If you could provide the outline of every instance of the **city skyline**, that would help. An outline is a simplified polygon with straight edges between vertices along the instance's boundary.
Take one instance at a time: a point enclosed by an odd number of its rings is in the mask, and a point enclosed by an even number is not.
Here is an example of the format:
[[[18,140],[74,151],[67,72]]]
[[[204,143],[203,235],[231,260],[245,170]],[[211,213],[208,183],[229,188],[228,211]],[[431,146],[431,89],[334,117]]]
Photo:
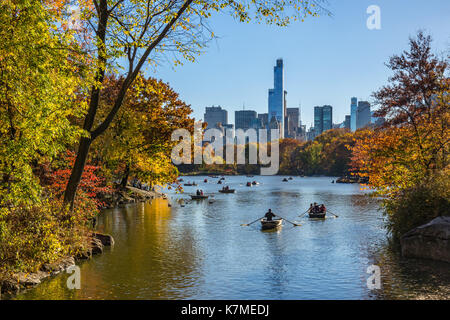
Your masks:
[[[285,89],[288,93],[288,108],[301,106],[301,121],[309,127],[313,122],[313,106],[331,104],[333,108],[335,122],[339,123],[345,121],[345,115],[349,114],[349,98],[354,96],[361,100],[372,102],[371,94],[387,83],[390,72],[384,65],[392,54],[400,52],[408,47],[408,38],[418,30],[426,27],[425,31],[433,36],[435,49],[439,52],[448,48],[450,41],[448,34],[450,24],[446,12],[450,11],[450,3],[409,1],[407,5],[401,2],[383,1],[375,1],[381,8],[382,21],[381,30],[370,30],[365,26],[368,15],[365,10],[374,2],[362,0],[355,3],[330,2],[331,17],[310,18],[286,28],[273,28],[262,25],[238,23],[231,18],[219,15],[211,24],[219,38],[198,59],[196,63],[188,63],[174,69],[164,64],[155,71],[149,70],[147,74],[161,79],[169,83],[194,110],[193,115],[197,120],[202,119],[205,106],[220,105],[228,109],[230,122],[234,123],[234,111],[245,109],[255,110],[258,114],[267,112],[267,90],[273,86],[273,65],[277,58],[283,57],[285,69]]]

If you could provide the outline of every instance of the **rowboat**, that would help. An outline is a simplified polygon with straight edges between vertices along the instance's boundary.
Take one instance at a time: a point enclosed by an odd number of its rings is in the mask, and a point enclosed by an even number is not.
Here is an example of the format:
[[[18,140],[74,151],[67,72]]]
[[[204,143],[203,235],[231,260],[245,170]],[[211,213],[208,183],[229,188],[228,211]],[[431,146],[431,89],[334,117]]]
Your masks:
[[[259,185],[259,183],[255,181],[254,182],[253,180],[252,185]]]
[[[235,193],[235,189],[230,189],[226,190],[223,189],[218,191],[221,193]]]
[[[281,181],[286,182],[288,182],[288,180],[289,179],[285,178]]]
[[[251,182],[247,182],[246,186],[249,187],[253,186],[252,185]]]
[[[185,183],[184,186],[197,186],[197,183]]]
[[[326,214],[326,212],[324,213],[309,213],[309,218],[321,219],[325,218]]]
[[[209,196],[205,195],[192,195],[190,196],[192,200],[199,200],[208,199]]]
[[[262,219],[260,220],[261,224],[261,227],[263,230],[274,229],[279,227],[283,225],[282,224],[283,219],[277,219],[269,221],[265,220],[267,219]]]

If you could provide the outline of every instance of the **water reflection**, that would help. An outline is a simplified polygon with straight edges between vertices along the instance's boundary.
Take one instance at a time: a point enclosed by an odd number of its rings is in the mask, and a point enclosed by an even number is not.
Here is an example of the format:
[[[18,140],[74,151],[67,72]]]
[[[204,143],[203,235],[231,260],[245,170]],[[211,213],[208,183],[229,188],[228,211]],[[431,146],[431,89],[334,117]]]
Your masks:
[[[382,216],[378,209],[377,199],[371,198],[356,185],[331,184],[332,178],[295,178],[287,183],[281,181],[283,177],[254,177],[261,185],[245,187],[246,177],[226,177],[223,185],[217,185],[216,178],[205,184],[202,177],[188,177],[184,180],[196,181],[200,186],[185,188],[186,194],[177,194],[169,190],[169,200],[160,199],[103,212],[99,225],[100,231],[112,234],[116,243],[114,247],[86,262],[81,264],[82,290],[71,291],[66,288],[67,274],[60,275],[16,297],[20,299],[283,299],[384,299],[436,297],[449,298],[449,264],[428,263],[402,259],[388,249]],[[246,227],[239,226],[264,215],[268,208],[291,221],[299,221],[302,226],[294,227],[285,221],[283,227],[274,231],[261,231],[259,223]],[[340,217],[321,220],[310,220],[307,216],[299,217],[312,202],[325,203],[328,209]],[[375,263],[381,267],[383,288],[379,291],[371,291],[366,287],[367,267]],[[189,195],[197,189],[203,189],[206,194],[214,194],[215,201],[190,201]],[[217,192],[225,184],[236,190],[235,194],[221,194]],[[180,199],[184,199],[185,206],[180,205]]]

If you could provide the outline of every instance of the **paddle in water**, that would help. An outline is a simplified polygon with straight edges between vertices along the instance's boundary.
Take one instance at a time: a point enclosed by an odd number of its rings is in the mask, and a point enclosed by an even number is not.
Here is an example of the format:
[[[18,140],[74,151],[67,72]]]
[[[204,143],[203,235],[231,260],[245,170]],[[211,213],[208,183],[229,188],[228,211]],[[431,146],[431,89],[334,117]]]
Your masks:
[[[336,217],[340,217],[339,216],[328,210],[327,209],[327,213],[330,213]]]
[[[277,214],[278,217],[294,225],[295,226],[301,226],[301,224],[297,224],[290,221],[278,215]]]
[[[309,209],[300,215],[298,216],[301,217],[305,215],[305,214],[309,212]]]
[[[265,217],[261,217],[252,222],[247,224],[241,224],[241,226],[248,226],[258,221],[263,218]]]

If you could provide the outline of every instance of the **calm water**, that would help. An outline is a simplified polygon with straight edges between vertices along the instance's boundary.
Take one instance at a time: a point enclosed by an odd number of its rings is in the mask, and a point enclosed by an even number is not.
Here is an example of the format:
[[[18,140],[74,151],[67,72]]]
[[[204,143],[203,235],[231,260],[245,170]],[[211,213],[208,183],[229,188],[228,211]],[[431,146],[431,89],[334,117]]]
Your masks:
[[[105,211],[99,222],[99,230],[113,235],[116,242],[114,247],[86,262],[81,263],[81,290],[68,290],[66,286],[67,274],[63,274],[46,281],[41,285],[18,296],[17,299],[388,299],[423,298],[450,299],[450,269],[448,264],[424,261],[402,259],[388,249],[382,215],[378,208],[377,200],[370,197],[356,185],[331,184],[332,178],[297,178],[285,183],[280,176],[247,178],[242,177],[227,177],[223,185],[217,185],[218,179],[208,178],[208,183],[203,182],[204,177],[184,177],[185,181],[197,181],[198,187],[185,187],[185,194],[177,194],[168,190],[169,200],[158,199],[145,204],[129,205],[124,208]],[[269,209],[291,221],[299,221],[303,226],[295,227],[286,222],[278,231],[261,231],[259,222],[247,227],[239,226],[261,217]],[[326,204],[327,208],[340,217],[317,221],[298,217],[313,201]],[[382,289],[370,291],[367,287],[367,267],[373,263],[381,267]],[[182,198],[187,199],[199,187],[206,193],[214,193],[214,202],[205,201],[191,202],[182,207],[176,201]],[[236,194],[221,194],[217,192],[224,184],[236,189]],[[262,182],[259,186],[246,187],[244,183],[250,180]],[[173,206],[168,208],[168,200]]]

